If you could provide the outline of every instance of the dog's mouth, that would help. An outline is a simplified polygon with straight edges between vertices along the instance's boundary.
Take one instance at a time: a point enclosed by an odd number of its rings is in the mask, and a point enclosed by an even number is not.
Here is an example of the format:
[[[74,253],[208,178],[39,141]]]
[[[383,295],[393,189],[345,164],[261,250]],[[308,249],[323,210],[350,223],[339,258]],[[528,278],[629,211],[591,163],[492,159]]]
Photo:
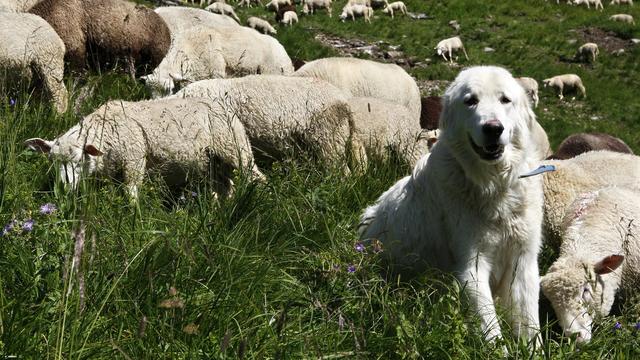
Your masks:
[[[469,140],[474,151],[479,155],[481,159],[490,161],[497,160],[501,157],[504,152],[504,145],[498,144],[492,144],[481,146],[476,145],[470,135]]]

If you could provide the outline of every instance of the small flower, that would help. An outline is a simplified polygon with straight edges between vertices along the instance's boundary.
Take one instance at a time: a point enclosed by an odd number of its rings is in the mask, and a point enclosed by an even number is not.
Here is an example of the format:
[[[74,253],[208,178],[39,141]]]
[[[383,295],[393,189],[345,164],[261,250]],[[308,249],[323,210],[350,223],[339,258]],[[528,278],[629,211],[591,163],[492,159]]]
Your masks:
[[[194,198],[198,196],[198,193],[193,191],[191,191],[191,193],[190,193],[192,198]]]
[[[10,106],[14,106],[16,104],[16,100],[14,98],[10,98],[9,102]]]
[[[614,325],[614,330],[618,330],[622,329],[622,324],[620,322],[616,322]]]
[[[26,232],[29,232],[33,230],[33,228],[35,221],[32,219],[27,219],[22,225],[22,230]]]
[[[17,221],[15,220],[13,220],[6,225],[5,225],[2,231],[2,236],[5,236],[9,234],[14,228],[17,223]]]
[[[186,197],[183,195],[182,195],[177,199],[181,202],[182,202],[186,201]]]
[[[339,272],[340,270],[340,266],[336,264],[332,265],[332,270],[336,272]]]
[[[634,324],[634,328],[636,331],[640,331],[640,322],[636,322],[635,326]]]
[[[365,247],[363,243],[361,242],[357,242],[355,245],[355,249],[356,251],[361,253],[365,251]]]
[[[354,273],[356,270],[356,266],[352,264],[350,264],[347,268],[347,272],[350,273]]]
[[[56,211],[57,209],[56,205],[51,203],[46,203],[40,207],[40,213],[44,215],[49,215]]]

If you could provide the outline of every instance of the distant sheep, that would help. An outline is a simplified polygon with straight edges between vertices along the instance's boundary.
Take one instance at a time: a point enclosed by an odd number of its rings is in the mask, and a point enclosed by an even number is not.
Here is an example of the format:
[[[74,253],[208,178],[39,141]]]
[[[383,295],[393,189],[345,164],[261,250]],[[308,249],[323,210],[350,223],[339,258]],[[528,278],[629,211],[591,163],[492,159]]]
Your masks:
[[[604,133],[579,133],[570,135],[561,142],[557,150],[549,159],[558,159],[562,160],[572,158],[583,153],[591,151],[604,150],[623,153],[633,154],[632,149],[620,139]]]
[[[402,68],[394,64],[387,64],[363,59],[334,57],[315,60],[307,63],[295,72],[293,76],[310,77],[322,79],[348,92],[355,97],[373,97],[393,102],[407,107],[417,123],[419,123],[421,107],[420,91],[414,79]]]
[[[586,4],[587,8],[590,8],[591,5],[594,5],[596,11],[599,7],[603,12],[603,5],[601,1],[602,0],[573,0],[573,4],[576,5]]]
[[[633,0],[612,0],[610,4],[610,5],[614,5],[614,4],[618,5],[622,4],[631,5],[632,7],[633,3]]]
[[[252,7],[252,4],[256,4],[257,5],[262,6],[262,4],[260,0],[241,0],[238,2],[238,6]]]
[[[360,17],[364,17],[365,22],[371,23],[371,18],[374,12],[372,8],[364,5],[359,5],[346,5],[343,9],[341,14],[339,18],[343,21],[350,17],[354,22],[356,16]]]
[[[217,2],[214,3],[206,7],[205,10],[215,13],[229,16],[236,20],[237,22],[241,22],[239,18],[236,14],[233,7],[231,5],[223,3]]]
[[[280,7],[287,5],[294,5],[293,1],[291,0],[272,0],[265,4],[265,8],[276,11],[277,12],[279,11]]]
[[[152,101],[128,102],[117,100],[106,103],[58,138],[51,141],[37,138],[27,140],[26,145],[35,150],[49,154],[50,158],[60,162],[60,179],[76,189],[81,177],[94,173],[101,176],[118,178],[120,174],[133,201],[138,198],[138,190],[148,170],[159,171],[170,185],[180,185],[194,176],[204,176],[212,169],[223,168],[214,176],[219,177],[218,192],[222,195],[229,193],[232,185],[230,169],[246,170],[252,179],[261,180],[265,177],[256,167],[248,139],[240,122],[231,114],[203,99],[163,99]]]
[[[581,45],[578,50],[576,54],[576,58],[583,61],[588,61],[595,62],[596,58],[599,53],[598,45],[594,43],[586,43]]]
[[[287,25],[292,26],[293,24],[298,22],[298,18],[296,12],[292,11],[286,11],[283,15],[283,19],[280,21],[285,25]]]
[[[403,1],[396,1],[396,2],[388,3],[389,4],[384,7],[385,8],[381,11],[386,14],[390,14],[391,17],[394,18],[394,11],[399,11],[404,15],[408,14],[407,13],[407,8]]]
[[[539,87],[538,83],[535,79],[528,77],[520,77],[515,79],[524,89],[526,93],[534,108],[538,107],[539,100],[538,93]]]
[[[173,38],[182,32],[191,28],[203,25],[212,27],[223,26],[239,26],[238,23],[228,16],[217,14],[200,9],[188,7],[169,6],[171,7],[159,7],[154,10],[166,23]]]
[[[451,38],[445,39],[439,42],[434,49],[436,50],[438,55],[443,57],[445,61],[453,62],[452,53],[462,49],[466,59],[469,60],[468,56],[465,49],[460,37],[456,36]],[[448,60],[446,54],[450,55]]]
[[[578,75],[574,74],[565,74],[556,76],[543,80],[544,86],[545,87],[549,86],[558,89],[558,97],[562,100],[564,97],[564,91],[566,88],[570,88],[578,90],[582,94],[583,98],[586,98],[586,90],[583,84],[581,79]]]
[[[635,25],[635,21],[632,15],[624,14],[614,14],[616,15],[612,15],[609,19],[614,21],[627,23],[630,24]]]
[[[257,17],[249,17],[247,20],[247,26],[265,34],[277,34],[277,30],[267,21],[263,19],[261,19]]]
[[[279,5],[278,9],[276,10],[275,19],[276,22],[279,23],[281,22],[283,18],[285,13],[289,11],[296,12],[296,6],[292,4],[286,4],[282,5]]]
[[[65,45],[53,28],[44,20],[36,15],[28,14],[20,14],[0,12],[0,68],[2,72],[13,79],[0,79],[0,83],[14,84],[22,80],[30,81],[34,76],[42,80],[48,96],[50,96],[56,110],[61,113],[67,110],[68,93],[63,81]]]
[[[303,6],[302,11],[305,15],[309,14],[313,14],[316,9],[326,9],[329,17],[332,17],[332,0],[302,0]]]

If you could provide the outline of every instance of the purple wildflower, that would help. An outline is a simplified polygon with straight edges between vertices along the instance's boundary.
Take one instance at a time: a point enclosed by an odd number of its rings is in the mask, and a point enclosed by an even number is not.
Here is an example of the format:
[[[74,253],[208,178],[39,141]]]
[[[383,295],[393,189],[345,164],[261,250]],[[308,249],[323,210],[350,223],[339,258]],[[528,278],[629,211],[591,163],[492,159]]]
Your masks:
[[[618,330],[622,329],[622,325],[621,323],[617,321],[614,325],[614,330]]]
[[[6,225],[5,225],[2,231],[2,236],[5,236],[9,234],[13,229],[17,222],[16,220],[13,220]]]
[[[14,98],[10,98],[9,102],[10,106],[14,106],[16,104],[16,100]]]
[[[361,242],[357,242],[355,245],[355,249],[356,251],[361,253],[365,251],[365,247],[363,243]]]
[[[57,209],[57,207],[52,203],[46,203],[40,207],[40,213],[44,215],[49,215],[56,211]]]
[[[194,198],[198,196],[198,193],[194,191],[191,191],[191,197]]]
[[[33,228],[35,221],[32,219],[27,219],[22,225],[22,230],[26,232],[29,232],[33,230]]]
[[[636,322],[635,326],[634,324],[634,328],[636,331],[640,331],[640,322]]]
[[[356,270],[356,266],[352,264],[350,264],[347,268],[347,272],[350,273],[354,273]]]

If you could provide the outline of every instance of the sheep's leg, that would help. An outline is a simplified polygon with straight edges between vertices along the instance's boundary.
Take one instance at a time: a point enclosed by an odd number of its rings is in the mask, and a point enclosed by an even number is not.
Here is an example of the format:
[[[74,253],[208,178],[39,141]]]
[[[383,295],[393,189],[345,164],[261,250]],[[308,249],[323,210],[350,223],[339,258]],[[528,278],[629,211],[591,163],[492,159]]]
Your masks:
[[[468,56],[466,52],[466,48],[465,50],[464,46],[462,46],[462,50],[465,56],[466,60],[469,60]]]
[[[127,162],[124,166],[124,172],[123,170],[124,179],[130,198],[133,202],[137,202],[138,198],[138,185],[142,184],[144,177],[144,172],[146,165],[146,160],[144,159],[144,155],[140,156],[140,160]]]
[[[393,20],[394,17],[394,13],[392,8],[389,8],[389,9],[390,14]]]
[[[131,77],[134,81],[136,80],[136,76],[135,61],[133,58],[134,57],[130,55],[126,57],[126,66]]]
[[[559,95],[558,95],[560,100],[563,100],[564,96],[563,95],[563,84],[560,84],[558,87]]]
[[[577,86],[581,93],[583,97],[583,99],[586,99],[586,90],[584,86],[582,85],[584,84],[578,83]]]
[[[448,48],[449,60],[451,64],[453,64],[452,53],[452,48],[450,47]]]
[[[328,15],[331,19],[332,16],[332,8],[330,7],[327,8]]]

